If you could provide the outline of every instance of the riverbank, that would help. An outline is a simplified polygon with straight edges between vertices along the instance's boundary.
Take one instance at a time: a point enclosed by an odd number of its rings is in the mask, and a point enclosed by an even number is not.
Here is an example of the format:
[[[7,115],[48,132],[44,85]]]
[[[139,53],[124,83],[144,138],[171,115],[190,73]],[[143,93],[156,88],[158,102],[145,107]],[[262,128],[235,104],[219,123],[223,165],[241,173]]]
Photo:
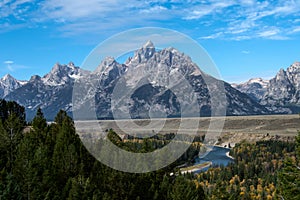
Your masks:
[[[227,152],[226,155],[227,157],[233,160],[234,160],[234,157],[230,156],[230,152]]]
[[[212,166],[213,163],[211,161],[209,162],[202,163],[187,167],[179,169],[181,170],[179,171],[183,174],[190,173],[198,171],[200,171],[211,166]]]
[[[214,147],[224,148],[225,149],[229,149],[229,150],[233,148],[235,146],[235,142],[234,144],[233,142],[231,148],[227,147],[225,144],[225,143],[218,145],[214,145]],[[234,157],[230,156],[230,151],[228,151],[227,153],[226,151],[226,156],[231,159],[234,160]]]

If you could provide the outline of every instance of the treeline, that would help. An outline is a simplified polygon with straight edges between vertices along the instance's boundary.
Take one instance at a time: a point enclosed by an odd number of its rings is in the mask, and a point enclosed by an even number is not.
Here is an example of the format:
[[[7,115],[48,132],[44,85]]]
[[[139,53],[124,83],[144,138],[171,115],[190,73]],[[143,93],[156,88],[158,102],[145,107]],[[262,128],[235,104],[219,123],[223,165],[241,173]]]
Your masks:
[[[231,150],[231,154],[235,159],[234,163],[230,164],[226,167],[213,168],[204,173],[198,174],[195,182],[201,186],[204,190],[206,195],[211,199],[219,200],[220,199],[230,199],[234,200],[241,199],[265,199],[269,200],[276,199],[284,199],[288,200],[293,199],[300,199],[300,151],[300,133],[296,143],[273,140],[267,141],[260,141],[253,144],[246,143],[238,144]]]
[[[0,134],[0,199],[11,199],[15,200],[28,199],[47,199],[51,200],[56,199],[117,199],[115,200],[124,199],[132,200],[139,199],[179,199],[204,199],[205,197],[202,187],[197,187],[190,177],[186,176],[170,176],[169,168],[159,170],[155,172],[140,174],[133,174],[120,172],[112,169],[95,160],[84,147],[74,128],[74,123],[65,111],[60,111],[56,117],[54,123],[48,125],[40,108],[30,125],[26,126],[24,108],[15,103],[2,101],[1,107]],[[143,145],[142,150],[147,151],[151,151],[152,145]],[[112,131],[110,135],[117,137]]]
[[[200,137],[195,137],[187,135],[176,135],[176,138],[174,133],[166,134],[157,134],[153,136],[145,138],[139,137],[127,136],[123,139],[115,132],[111,129],[107,131],[107,138],[111,141],[121,149],[132,152],[139,153],[146,153],[155,151],[164,147],[172,142],[170,141],[181,143],[187,143],[189,147],[182,156],[181,156],[173,163],[168,167],[171,171],[175,167],[179,165],[185,164],[189,165],[194,163],[195,159],[199,154],[199,152],[202,146],[201,142],[198,141]]]

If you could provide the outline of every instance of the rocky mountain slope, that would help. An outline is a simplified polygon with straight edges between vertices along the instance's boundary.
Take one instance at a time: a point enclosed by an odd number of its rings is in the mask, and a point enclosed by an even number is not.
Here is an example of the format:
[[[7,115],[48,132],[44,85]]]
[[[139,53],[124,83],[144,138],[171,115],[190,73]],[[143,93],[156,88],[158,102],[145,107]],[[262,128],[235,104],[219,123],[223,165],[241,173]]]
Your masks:
[[[276,76],[268,81],[265,81],[261,79],[253,79],[245,83],[239,84],[233,84],[233,88],[234,87],[242,92],[246,93],[259,103],[267,107],[271,111],[277,113],[296,113],[300,112],[300,62],[296,62],[289,66],[286,70],[282,69],[276,74]],[[253,80],[258,80],[254,82]]]
[[[194,63],[189,56],[184,54],[173,48],[168,48],[157,51],[154,45],[149,41],[141,48],[137,50],[132,58],[130,58],[123,64],[118,63],[114,58],[108,57],[102,61],[95,71],[91,72],[83,70],[71,63],[67,65],[56,64],[49,73],[43,77],[33,76],[27,83],[16,88],[8,93],[5,98],[9,100],[15,100],[26,108],[27,116],[29,120],[34,116],[35,112],[38,107],[42,108],[47,118],[51,120],[55,115],[59,109],[65,109],[71,113],[72,109],[81,113],[83,117],[89,118],[90,112],[96,111],[97,118],[104,119],[113,118],[113,112],[120,113],[120,111],[128,110],[131,118],[138,118],[161,117],[177,117],[182,115],[182,109],[189,110],[183,115],[198,116],[210,116],[213,111],[213,115],[220,115],[223,113],[214,113],[214,109],[212,109],[212,102],[218,102],[218,106],[228,106],[223,114],[232,115],[246,115],[267,114],[271,113],[266,108],[247,95],[234,88],[230,84],[214,78],[201,71],[198,66]],[[224,88],[224,100],[211,94],[221,88]],[[190,107],[191,98],[195,98],[200,110]],[[78,96],[73,96],[74,106],[72,102],[72,95],[73,91],[80,91]],[[120,92],[123,96],[118,96]],[[117,98],[118,102],[114,102]]]

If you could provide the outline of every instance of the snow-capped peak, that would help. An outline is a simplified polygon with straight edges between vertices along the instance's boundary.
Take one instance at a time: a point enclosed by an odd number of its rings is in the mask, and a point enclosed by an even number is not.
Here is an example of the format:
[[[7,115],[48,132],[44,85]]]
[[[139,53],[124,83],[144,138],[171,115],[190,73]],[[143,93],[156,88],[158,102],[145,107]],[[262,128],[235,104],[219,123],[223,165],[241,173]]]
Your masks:
[[[257,83],[261,85],[263,87],[267,87],[267,86],[269,82],[269,80],[267,80],[260,78],[253,78],[248,81],[249,84],[253,83]]]
[[[125,63],[128,63],[130,65],[132,63],[136,64],[140,63],[144,63],[148,61],[155,53],[155,48],[154,44],[150,41],[147,41],[141,48],[136,51],[135,52],[133,58],[132,58]]]
[[[143,46],[144,49],[151,48],[155,48],[155,47],[151,40],[148,40]]]
[[[43,77],[42,80],[45,85],[55,86],[64,85],[69,82],[79,78],[85,73],[84,70],[82,70],[78,67],[75,66],[73,62],[71,62],[67,65],[62,65],[58,63],[55,64],[50,72]]]
[[[71,60],[67,66],[71,68],[74,68],[75,66],[75,65]]]
[[[287,72],[290,73],[299,73],[300,71],[300,62],[296,62],[294,63],[289,67],[287,68]]]
[[[5,76],[0,79],[0,97],[2,98],[8,94],[12,91],[22,86],[22,82],[20,81],[19,81],[10,75],[10,74],[6,74]]]
[[[3,81],[10,80],[17,80],[9,74],[6,74],[2,79]]]

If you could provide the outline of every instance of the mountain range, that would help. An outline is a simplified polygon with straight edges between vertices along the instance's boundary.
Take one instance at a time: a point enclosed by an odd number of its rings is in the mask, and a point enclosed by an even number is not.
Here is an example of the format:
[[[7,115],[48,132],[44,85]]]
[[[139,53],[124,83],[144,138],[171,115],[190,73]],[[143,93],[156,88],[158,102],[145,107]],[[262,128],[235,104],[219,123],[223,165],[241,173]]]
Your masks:
[[[260,78],[252,79],[244,83],[238,84],[232,84],[233,87],[248,95],[257,102],[264,106],[272,113],[300,113],[300,62],[295,62],[285,70],[281,68],[275,77],[269,80],[264,80]]]
[[[272,80],[253,79],[241,84],[230,84],[212,77],[202,71],[192,60],[189,56],[171,47],[160,50],[156,50],[152,42],[148,41],[139,49],[135,51],[133,57],[129,57],[125,63],[119,63],[112,57],[105,58],[94,71],[87,71],[76,66],[71,62],[65,65],[56,63],[50,72],[42,77],[35,75],[31,77],[29,81],[19,81],[9,75],[4,76],[0,81],[0,97],[9,100],[13,100],[24,106],[26,110],[27,119],[31,120],[40,106],[48,120],[52,120],[60,109],[64,109],[71,115],[73,110],[82,112],[82,117],[88,119],[89,113],[95,111],[98,119],[113,119],[114,88],[121,86],[131,92],[125,106],[124,102],[118,109],[128,110],[131,118],[148,118],[158,113],[165,113],[165,117],[181,117],[181,108],[189,104],[189,99],[185,98],[188,90],[184,88],[176,90],[164,86],[166,77],[175,77],[178,73],[186,80],[193,90],[200,111],[195,111],[197,115],[203,116],[218,115],[213,113],[212,104],[213,100],[210,94],[211,87],[223,86],[225,94],[224,101],[219,104],[226,104],[226,115],[254,115],[284,113],[295,113],[299,111],[300,97],[299,89],[300,85],[300,63],[295,63],[286,70],[281,69],[277,75]],[[73,93],[74,85],[82,91],[82,95],[74,98],[77,105],[73,105],[74,99]],[[189,114],[194,117],[193,108]],[[145,72],[151,75],[145,77]],[[177,96],[183,97],[181,101]],[[206,83],[210,79],[210,85]]]

